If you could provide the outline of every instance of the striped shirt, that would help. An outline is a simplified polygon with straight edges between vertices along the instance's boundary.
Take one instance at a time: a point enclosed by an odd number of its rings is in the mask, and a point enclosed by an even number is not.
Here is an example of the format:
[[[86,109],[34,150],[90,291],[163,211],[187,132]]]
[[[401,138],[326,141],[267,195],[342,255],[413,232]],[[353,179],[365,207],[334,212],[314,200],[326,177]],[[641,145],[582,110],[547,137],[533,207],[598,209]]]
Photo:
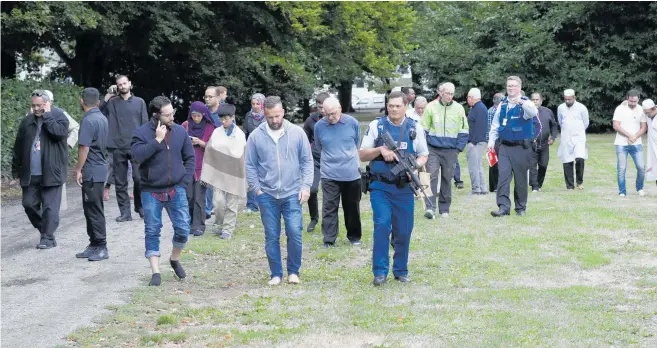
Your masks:
[[[486,142],[490,141],[489,140],[489,136],[491,124],[496,111],[496,106],[493,106],[488,109],[488,125],[486,135]]]

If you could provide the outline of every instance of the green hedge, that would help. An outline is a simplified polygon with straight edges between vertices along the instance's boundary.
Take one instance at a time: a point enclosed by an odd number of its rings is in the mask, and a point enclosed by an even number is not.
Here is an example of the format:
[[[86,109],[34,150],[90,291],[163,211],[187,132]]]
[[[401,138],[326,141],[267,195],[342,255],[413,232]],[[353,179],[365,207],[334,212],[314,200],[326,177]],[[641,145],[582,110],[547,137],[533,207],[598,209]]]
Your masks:
[[[11,163],[13,148],[18,126],[21,120],[30,109],[31,97],[31,92],[36,89],[44,89],[52,91],[54,95],[54,105],[65,110],[75,119],[79,121],[82,116],[82,111],[79,104],[79,94],[82,88],[74,85],[60,83],[52,81],[22,81],[18,80],[2,79],[1,84],[0,112],[1,122],[1,170],[3,178],[11,178]],[[77,150],[69,150],[69,163],[74,164],[77,160]]]

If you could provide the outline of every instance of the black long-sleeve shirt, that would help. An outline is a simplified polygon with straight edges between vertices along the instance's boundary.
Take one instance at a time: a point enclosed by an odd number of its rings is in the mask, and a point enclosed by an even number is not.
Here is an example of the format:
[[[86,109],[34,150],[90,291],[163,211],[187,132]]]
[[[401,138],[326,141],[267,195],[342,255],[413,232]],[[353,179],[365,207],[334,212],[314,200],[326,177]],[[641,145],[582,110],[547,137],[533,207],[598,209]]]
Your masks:
[[[106,102],[102,101],[100,105],[101,112],[108,118],[109,136],[107,148],[112,149],[130,149],[133,132],[142,125],[148,122],[149,118],[145,101],[141,98],[132,95],[126,100],[119,96],[113,97]]]
[[[537,139],[537,142],[540,146],[547,145],[548,139],[552,138],[553,142],[557,137],[559,133],[558,126],[556,120],[552,111],[546,107],[542,106],[538,108],[538,117],[541,124],[541,133]]]
[[[314,139],[314,125],[322,118],[321,113],[317,112],[310,115],[306,120],[303,125],[303,129],[306,134],[311,145],[312,154],[314,159],[315,160],[319,161],[321,154],[321,150],[319,150],[315,144]]]

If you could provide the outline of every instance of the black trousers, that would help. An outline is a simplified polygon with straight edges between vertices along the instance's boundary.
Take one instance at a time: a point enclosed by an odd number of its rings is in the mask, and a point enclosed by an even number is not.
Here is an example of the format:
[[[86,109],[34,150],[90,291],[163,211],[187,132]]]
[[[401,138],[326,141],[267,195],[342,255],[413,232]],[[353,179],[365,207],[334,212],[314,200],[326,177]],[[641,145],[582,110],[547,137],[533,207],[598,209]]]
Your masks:
[[[311,220],[317,221],[319,220],[318,201],[318,195],[320,179],[321,174],[320,171],[320,159],[314,158],[314,174],[313,183],[311,187],[309,201],[308,199],[308,204],[309,212]]]
[[[493,166],[489,167],[489,190],[490,192],[494,192],[497,190],[497,186],[499,178],[499,172],[497,163]]]
[[[186,191],[191,221],[190,229],[193,231],[197,231],[204,232],[206,227],[205,222],[206,195],[207,187],[202,185],[200,181],[193,181],[187,186]]]
[[[515,209],[517,212],[526,210],[527,196],[528,196],[527,173],[531,158],[531,147],[526,148],[522,145],[512,146],[501,144],[498,156],[498,162],[499,176],[496,199],[499,209],[505,211],[510,211],[511,207],[511,202],[509,197],[511,180],[514,179],[514,195]]]
[[[46,187],[41,186],[42,176],[32,176],[29,185],[22,188],[22,204],[28,218],[32,224],[41,233],[41,240],[46,240],[55,241],[54,234],[59,225],[60,218],[59,216],[61,204],[62,185]]]
[[[82,200],[83,210],[86,222],[88,237],[89,235],[90,246],[97,247],[106,246],[106,222],[104,212],[104,204],[103,199],[104,183],[100,182],[84,181],[82,187]]]
[[[339,229],[338,210],[340,199],[342,199],[342,205],[347,233],[347,238],[351,241],[356,241],[361,239],[362,233],[360,217],[361,184],[359,179],[352,181],[337,181],[322,179],[323,205],[322,230],[324,237],[324,243],[335,243],[337,238]]]
[[[575,170],[576,182],[578,186],[583,184],[584,164],[585,160],[582,158],[576,158],[575,162],[569,162],[563,164],[564,171],[564,175],[566,183],[567,189],[574,189],[573,164],[575,164]]]
[[[112,149],[113,164],[113,168],[115,187],[118,204],[121,216],[131,216],[131,205],[128,193],[128,162],[131,161],[130,149]],[[136,213],[142,208],[139,171],[139,165],[133,161],[132,164],[132,174],[134,186],[133,190],[135,209]]]
[[[534,191],[535,190],[542,188],[544,181],[549,161],[549,145],[546,144],[539,148],[532,150],[532,156],[530,164],[530,185]]]

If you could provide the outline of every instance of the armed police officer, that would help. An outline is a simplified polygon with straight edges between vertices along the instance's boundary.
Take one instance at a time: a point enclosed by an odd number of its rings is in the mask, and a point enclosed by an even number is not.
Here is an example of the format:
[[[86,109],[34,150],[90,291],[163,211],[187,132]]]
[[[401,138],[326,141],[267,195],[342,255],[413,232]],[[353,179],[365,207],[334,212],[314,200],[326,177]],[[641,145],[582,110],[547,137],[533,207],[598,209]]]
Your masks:
[[[370,161],[370,182],[369,186],[374,222],[373,247],[373,285],[378,286],[386,283],[389,270],[389,256],[390,236],[392,232],[394,250],[393,261],[393,276],[401,282],[409,282],[407,265],[411,232],[414,224],[414,191],[410,184],[410,179],[405,171],[393,176],[393,170],[399,161],[411,155],[417,155],[415,167],[419,168],[425,165],[429,154],[423,129],[419,123],[405,116],[408,100],[402,92],[391,92],[387,102],[387,115],[379,118],[371,122],[362,141],[359,153],[360,161]],[[387,132],[397,143],[397,147],[402,158],[386,146],[382,137]]]
[[[534,137],[534,126],[533,119],[538,113],[536,106],[526,97],[521,95],[522,82],[518,76],[509,76],[507,80],[507,95],[496,110],[491,123],[488,145],[488,149],[494,149],[496,140],[501,139],[498,154],[498,160],[499,176],[497,188],[497,199],[498,211],[492,211],[491,216],[498,217],[510,214],[511,204],[509,196],[511,179],[514,178],[514,195],[516,215],[520,216],[525,214],[528,191],[527,178],[527,172],[530,165],[532,153],[531,142]]]

